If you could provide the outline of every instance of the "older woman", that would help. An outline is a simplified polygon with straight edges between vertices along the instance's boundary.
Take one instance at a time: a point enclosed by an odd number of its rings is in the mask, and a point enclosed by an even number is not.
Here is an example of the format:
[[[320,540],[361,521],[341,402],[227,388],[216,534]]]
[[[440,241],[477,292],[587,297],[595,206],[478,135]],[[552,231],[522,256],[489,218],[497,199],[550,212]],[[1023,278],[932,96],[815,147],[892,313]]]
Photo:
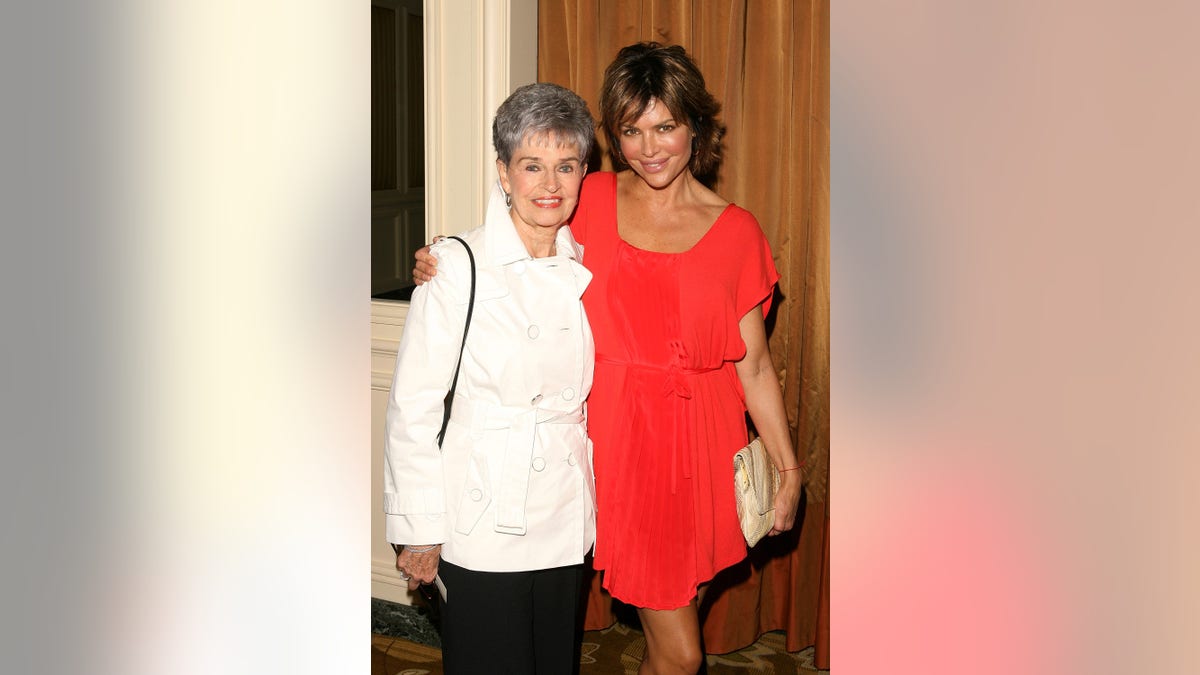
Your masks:
[[[443,272],[414,293],[399,350],[388,410],[384,481],[388,542],[405,545],[396,565],[411,588],[439,577],[445,592],[441,625],[445,673],[572,673],[577,665],[575,643],[583,561],[595,538],[594,483],[582,405],[591,388],[595,347],[579,297],[592,277],[580,264],[581,249],[565,224],[575,208],[593,138],[593,122],[584,102],[570,91],[549,83],[520,87],[499,107],[492,127],[498,177],[483,225],[461,235],[474,252],[478,275],[474,307],[447,431],[440,449],[436,439],[458,355],[470,290],[470,264],[464,246],[449,238],[434,246]]]

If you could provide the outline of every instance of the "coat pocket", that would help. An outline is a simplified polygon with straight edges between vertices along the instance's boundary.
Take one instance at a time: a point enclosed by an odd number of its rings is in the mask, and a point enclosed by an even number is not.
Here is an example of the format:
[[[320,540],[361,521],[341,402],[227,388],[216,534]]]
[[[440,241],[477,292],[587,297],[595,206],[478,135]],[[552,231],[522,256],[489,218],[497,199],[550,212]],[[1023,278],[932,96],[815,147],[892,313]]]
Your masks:
[[[486,461],[482,454],[473,450],[468,464],[466,480],[460,498],[458,511],[455,524],[455,531],[464,535],[469,535],[492,501]]]

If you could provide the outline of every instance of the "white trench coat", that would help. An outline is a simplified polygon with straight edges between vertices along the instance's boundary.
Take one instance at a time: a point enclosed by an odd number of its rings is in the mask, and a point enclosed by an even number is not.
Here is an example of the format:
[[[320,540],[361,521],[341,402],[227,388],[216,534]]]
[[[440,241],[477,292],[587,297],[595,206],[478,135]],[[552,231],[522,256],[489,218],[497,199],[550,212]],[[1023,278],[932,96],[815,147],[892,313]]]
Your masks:
[[[475,305],[446,436],[440,450],[435,439],[443,417],[443,399],[450,386],[462,336],[470,284],[470,266],[462,244],[448,238],[431,247],[439,260],[437,276],[414,292],[400,343],[386,421],[384,501],[388,542],[417,545],[441,543],[444,560],[475,571],[527,571],[580,563],[595,541],[595,494],[590,447],[584,417],[584,402],[592,386],[594,344],[580,298],[592,275],[581,264],[582,250],[565,225],[557,232],[556,257],[533,259],[516,233],[497,183],[492,192],[484,225],[460,235],[473,249],[478,273]]]

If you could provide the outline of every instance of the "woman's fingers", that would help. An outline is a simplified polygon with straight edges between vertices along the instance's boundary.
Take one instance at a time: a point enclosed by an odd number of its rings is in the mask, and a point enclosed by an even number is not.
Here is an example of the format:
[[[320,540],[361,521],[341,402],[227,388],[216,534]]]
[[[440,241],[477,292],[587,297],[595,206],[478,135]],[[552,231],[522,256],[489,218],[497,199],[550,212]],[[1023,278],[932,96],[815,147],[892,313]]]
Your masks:
[[[794,526],[800,495],[799,481],[787,481],[780,489],[776,496],[774,505],[775,509],[775,520],[773,528],[768,533],[768,537],[790,530]]]
[[[412,273],[413,279],[416,284],[420,285],[427,282],[436,275],[436,269],[437,261],[436,257],[431,254],[429,245],[418,250],[414,255],[414,267]],[[435,237],[435,241],[439,240],[442,237]]]
[[[410,590],[416,589],[421,583],[432,583],[437,574],[438,564],[440,560],[440,544],[428,550],[416,552],[406,547],[397,557],[397,568],[400,572],[402,580],[406,580]]]

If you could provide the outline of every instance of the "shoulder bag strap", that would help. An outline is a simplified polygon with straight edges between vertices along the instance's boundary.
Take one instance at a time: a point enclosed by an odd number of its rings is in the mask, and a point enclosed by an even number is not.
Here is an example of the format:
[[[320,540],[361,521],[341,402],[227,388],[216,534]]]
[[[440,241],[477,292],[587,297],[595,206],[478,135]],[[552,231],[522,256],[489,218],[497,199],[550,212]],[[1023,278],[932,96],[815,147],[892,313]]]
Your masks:
[[[472,316],[476,289],[476,265],[472,250],[462,238],[455,236],[451,236],[447,238],[459,241],[465,248],[470,261],[471,269],[471,279],[470,292],[464,329],[462,343],[451,386],[444,400],[444,414],[441,428],[437,436],[437,444],[441,447],[445,434],[450,416],[452,403],[454,397],[463,353]]]

